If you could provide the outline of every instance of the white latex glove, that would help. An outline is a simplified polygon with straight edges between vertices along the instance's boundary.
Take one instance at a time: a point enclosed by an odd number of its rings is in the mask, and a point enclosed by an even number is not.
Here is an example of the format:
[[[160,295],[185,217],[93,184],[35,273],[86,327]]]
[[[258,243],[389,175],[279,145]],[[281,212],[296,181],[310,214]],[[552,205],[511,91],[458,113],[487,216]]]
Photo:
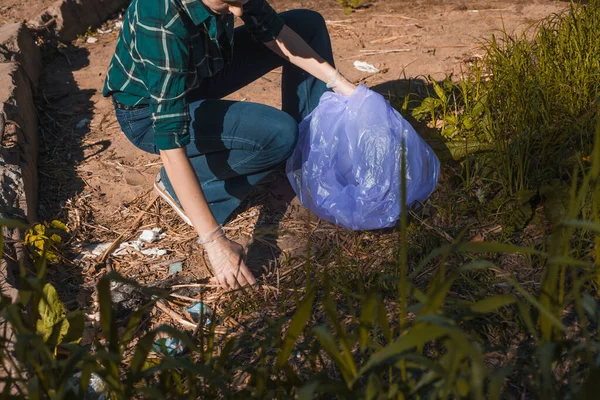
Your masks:
[[[245,255],[243,246],[228,239],[224,233],[220,226],[217,229],[206,234],[201,237],[198,243],[203,245],[211,265],[211,271],[217,284],[227,289],[234,289],[245,286],[256,284],[256,280],[245,264]]]
[[[338,70],[334,70],[336,71],[331,75],[327,84],[327,87],[333,89],[334,92],[346,96],[351,96],[355,89],[356,89],[356,85],[353,84],[347,80],[344,76],[340,74]]]

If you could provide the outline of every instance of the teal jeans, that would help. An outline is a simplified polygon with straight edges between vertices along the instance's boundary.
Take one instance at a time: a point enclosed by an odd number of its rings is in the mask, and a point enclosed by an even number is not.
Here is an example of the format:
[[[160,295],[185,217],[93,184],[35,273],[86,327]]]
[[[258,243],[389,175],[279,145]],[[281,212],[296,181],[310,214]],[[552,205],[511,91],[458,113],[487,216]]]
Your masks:
[[[316,107],[323,93],[328,90],[324,83],[281,58],[262,44],[254,41],[243,26],[235,30],[233,58],[229,64],[216,75],[203,81],[200,88],[189,94],[191,122],[190,129],[191,143],[187,146],[186,151],[213,214],[219,223],[224,224],[241,202],[261,180],[283,164],[293,152],[298,137],[298,123]],[[320,14],[307,10],[293,10],[280,14],[286,24],[307,42],[326,61],[334,65],[330,40],[324,19]],[[283,65],[282,82],[282,110],[256,103],[220,100],[273,70]],[[124,133],[135,146],[147,152],[158,154],[153,138],[154,134],[149,108],[131,110],[115,109],[117,118]],[[164,168],[159,172],[167,191],[178,200]]]

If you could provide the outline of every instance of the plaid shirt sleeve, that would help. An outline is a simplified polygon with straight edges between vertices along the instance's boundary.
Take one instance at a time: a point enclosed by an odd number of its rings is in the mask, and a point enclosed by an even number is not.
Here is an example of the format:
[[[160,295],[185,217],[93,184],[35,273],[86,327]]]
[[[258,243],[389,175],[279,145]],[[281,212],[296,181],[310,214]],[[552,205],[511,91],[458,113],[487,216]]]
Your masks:
[[[242,18],[249,32],[256,41],[261,42],[267,42],[275,40],[279,35],[284,25],[284,21],[269,4],[266,0],[249,0],[244,6],[244,13]]]
[[[154,129],[154,140],[158,149],[165,150],[184,147],[190,142],[189,129],[190,119],[188,105],[186,98],[186,81],[190,56],[186,39],[181,33],[170,29],[169,22],[138,20],[136,28],[135,48],[144,67],[141,72],[150,97],[150,106]]]

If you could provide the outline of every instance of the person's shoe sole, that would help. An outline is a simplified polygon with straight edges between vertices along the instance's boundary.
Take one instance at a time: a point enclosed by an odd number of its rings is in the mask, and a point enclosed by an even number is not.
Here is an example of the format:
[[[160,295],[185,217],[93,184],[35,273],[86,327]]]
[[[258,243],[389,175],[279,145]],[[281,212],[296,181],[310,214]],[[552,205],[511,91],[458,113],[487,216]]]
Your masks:
[[[161,187],[157,181],[154,182],[154,188],[158,193],[162,199],[166,201],[184,221],[187,225],[193,226],[189,218],[185,214],[184,212],[169,194]]]

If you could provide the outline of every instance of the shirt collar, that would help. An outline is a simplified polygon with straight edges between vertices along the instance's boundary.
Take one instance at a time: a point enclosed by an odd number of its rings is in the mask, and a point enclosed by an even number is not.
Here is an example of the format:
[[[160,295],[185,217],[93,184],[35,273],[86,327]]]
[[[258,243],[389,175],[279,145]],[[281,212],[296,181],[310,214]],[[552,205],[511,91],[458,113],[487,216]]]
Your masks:
[[[205,22],[210,18],[214,16],[208,12],[205,7],[201,0],[182,0],[183,6],[195,25],[200,25]]]

